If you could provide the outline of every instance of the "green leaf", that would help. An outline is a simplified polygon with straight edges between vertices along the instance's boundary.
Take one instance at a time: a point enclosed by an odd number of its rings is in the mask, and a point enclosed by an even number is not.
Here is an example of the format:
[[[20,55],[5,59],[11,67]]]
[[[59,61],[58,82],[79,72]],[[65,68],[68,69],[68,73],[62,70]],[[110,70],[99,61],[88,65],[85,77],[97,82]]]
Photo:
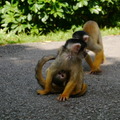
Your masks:
[[[80,8],[84,6],[87,6],[88,4],[88,0],[79,0],[79,2],[75,5]]]
[[[100,14],[98,13],[102,11],[102,7],[101,7],[97,5],[92,8],[90,8],[91,13],[94,14],[92,13],[98,14]]]
[[[14,24],[10,27],[13,29],[17,28],[18,25],[16,24]]]
[[[10,2],[6,1],[6,3],[5,1],[6,5],[10,6],[11,5]]]
[[[43,23],[47,21],[46,20],[50,17],[49,16],[45,14],[45,15],[41,20]]]
[[[5,23],[0,26],[4,27],[8,27],[6,26],[9,24]]]
[[[28,14],[27,19],[29,21],[33,20],[32,19],[32,15],[30,14]]]

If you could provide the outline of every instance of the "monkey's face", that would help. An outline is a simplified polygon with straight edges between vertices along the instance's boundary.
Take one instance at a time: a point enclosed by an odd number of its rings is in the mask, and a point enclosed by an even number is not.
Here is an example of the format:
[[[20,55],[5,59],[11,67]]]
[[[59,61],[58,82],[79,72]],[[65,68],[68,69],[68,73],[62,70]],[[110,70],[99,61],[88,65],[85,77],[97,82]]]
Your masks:
[[[66,50],[67,48],[71,54],[78,54],[81,48],[81,44],[79,43],[70,43],[66,46]]]
[[[69,79],[69,75],[70,77],[69,72],[62,70],[60,71],[55,75],[54,76],[54,77],[52,82],[59,86],[63,87],[64,86],[65,86]]]
[[[64,46],[64,48],[69,50],[73,53],[76,53],[77,54],[84,50],[87,46],[86,42],[84,40],[76,39],[72,39],[74,38],[67,40]]]
[[[56,78],[63,80],[66,79],[67,76],[65,71],[61,70],[63,71],[58,72],[58,75],[57,73]]]

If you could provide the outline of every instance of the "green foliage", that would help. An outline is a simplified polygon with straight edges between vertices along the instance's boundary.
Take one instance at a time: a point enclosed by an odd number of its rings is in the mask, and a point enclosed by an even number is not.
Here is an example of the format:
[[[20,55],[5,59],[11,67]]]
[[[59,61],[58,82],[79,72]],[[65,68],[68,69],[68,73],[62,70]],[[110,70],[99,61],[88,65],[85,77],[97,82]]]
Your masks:
[[[74,29],[80,25],[81,25],[86,21],[91,19],[97,21],[100,26],[105,26],[109,27],[116,26],[120,27],[120,23],[119,21],[120,17],[119,12],[120,14],[120,0],[96,0],[98,1],[90,0],[71,0],[67,1],[63,0],[5,0],[0,3],[0,27],[6,31],[7,32],[11,31],[18,34],[24,32],[28,34],[40,34],[44,33],[45,34],[52,31],[61,30]]]

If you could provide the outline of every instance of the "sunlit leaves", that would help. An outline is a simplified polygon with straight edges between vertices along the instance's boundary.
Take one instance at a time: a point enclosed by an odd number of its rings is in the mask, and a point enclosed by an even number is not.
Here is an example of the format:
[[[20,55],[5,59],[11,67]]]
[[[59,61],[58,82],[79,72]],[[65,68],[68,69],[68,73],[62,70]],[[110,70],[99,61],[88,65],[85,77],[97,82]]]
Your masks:
[[[4,5],[0,5],[0,25],[4,30],[9,31],[13,31],[16,33],[26,32],[29,34],[34,34],[45,33],[56,30],[62,29],[64,30],[69,29],[78,26],[82,24],[87,20],[91,19],[99,21],[103,20],[104,21],[108,20],[112,22],[107,22],[107,24],[111,24],[120,26],[119,19],[120,19],[119,15],[116,14],[120,12],[120,1],[118,0],[93,0],[95,1],[89,0],[71,0],[67,1],[61,0],[10,0],[6,1]],[[106,19],[110,16],[111,17],[113,17],[113,19]],[[116,15],[112,16],[109,15],[114,14],[114,11]],[[117,21],[113,23],[112,20],[117,20]]]
[[[102,11],[102,7],[97,5],[92,8],[90,8],[91,13],[94,14],[92,13],[98,14],[100,14],[98,13]]]
[[[30,21],[32,20],[32,14],[29,13],[27,16],[27,20]]]

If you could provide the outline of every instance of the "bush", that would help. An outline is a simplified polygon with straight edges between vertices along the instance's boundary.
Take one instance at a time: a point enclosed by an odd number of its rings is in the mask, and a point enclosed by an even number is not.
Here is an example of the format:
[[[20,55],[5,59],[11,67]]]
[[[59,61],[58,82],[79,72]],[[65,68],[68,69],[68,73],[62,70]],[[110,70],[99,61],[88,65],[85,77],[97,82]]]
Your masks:
[[[120,17],[118,13],[120,12],[120,7],[119,9],[120,4],[120,0],[100,0],[96,1],[86,0],[71,0],[67,1],[63,0],[9,0],[5,1],[2,1],[0,7],[1,18],[0,16],[1,24],[1,28],[2,28],[7,32],[11,31],[17,33],[25,32],[29,34],[40,34],[44,33],[45,34],[51,31],[62,30],[73,29],[81,25],[86,21],[91,19],[97,21],[100,25],[101,26],[109,26],[107,27],[116,26],[120,26],[120,22],[119,21]]]

